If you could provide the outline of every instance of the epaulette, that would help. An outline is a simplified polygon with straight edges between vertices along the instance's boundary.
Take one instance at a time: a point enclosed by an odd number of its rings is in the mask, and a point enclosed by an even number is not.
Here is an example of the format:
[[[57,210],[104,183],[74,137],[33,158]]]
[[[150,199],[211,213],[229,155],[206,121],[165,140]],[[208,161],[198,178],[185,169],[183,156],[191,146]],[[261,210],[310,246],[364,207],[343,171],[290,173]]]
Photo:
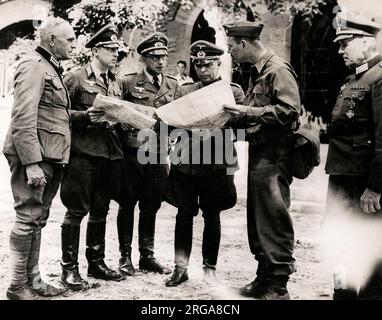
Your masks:
[[[72,68],[72,70],[71,68],[69,72],[75,72],[81,69],[83,67],[81,66],[76,66]]]
[[[181,87],[195,84],[194,82],[185,82],[187,83],[183,83],[181,86]]]
[[[242,88],[239,84],[231,82],[230,85],[241,89]]]
[[[39,62],[43,59],[42,58],[40,55],[32,53],[30,53],[26,55],[20,60],[20,62],[33,61]]]
[[[177,81],[177,78],[171,75],[169,75],[165,74],[165,76],[169,78]]]
[[[130,76],[138,74],[137,72],[131,72],[133,73],[128,73],[123,76]]]

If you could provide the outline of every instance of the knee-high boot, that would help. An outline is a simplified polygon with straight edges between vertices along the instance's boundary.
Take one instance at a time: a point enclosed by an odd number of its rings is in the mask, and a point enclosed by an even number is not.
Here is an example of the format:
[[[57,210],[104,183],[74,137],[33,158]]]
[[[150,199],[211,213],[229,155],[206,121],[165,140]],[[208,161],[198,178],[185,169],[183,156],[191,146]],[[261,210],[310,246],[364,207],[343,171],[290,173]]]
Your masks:
[[[119,209],[117,219],[117,224],[119,243],[119,247],[121,256],[119,262],[119,267],[121,272],[127,275],[131,276],[135,274],[135,270],[131,259],[131,255],[132,247],[131,249],[133,235],[134,219],[134,208],[120,206]]]
[[[88,261],[88,276],[99,279],[117,281],[123,280],[124,276],[117,272],[111,269],[106,265],[104,261],[105,253],[105,242],[106,222],[91,222],[89,221],[87,226],[86,245],[86,257]]]
[[[172,272],[169,268],[165,267],[158,262],[154,256],[154,247],[155,231],[155,227],[156,213],[142,212],[140,214],[138,230],[139,234],[139,250],[140,252],[139,269],[151,272],[156,272],[162,274],[168,274]]]
[[[64,284],[69,288],[74,291],[85,290],[89,288],[89,284],[82,278],[79,272],[78,263],[79,240],[80,238],[80,225],[72,223],[64,223],[61,227],[61,237],[62,259],[61,263],[62,269],[62,274],[61,279]]]

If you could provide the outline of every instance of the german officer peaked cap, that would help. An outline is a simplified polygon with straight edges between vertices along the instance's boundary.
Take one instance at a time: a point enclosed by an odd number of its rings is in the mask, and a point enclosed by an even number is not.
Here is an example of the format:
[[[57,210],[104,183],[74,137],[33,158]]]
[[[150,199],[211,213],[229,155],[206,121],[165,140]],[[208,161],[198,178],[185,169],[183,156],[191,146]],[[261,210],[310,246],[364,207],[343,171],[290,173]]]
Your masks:
[[[335,23],[337,28],[336,33],[336,37],[333,42],[336,42],[342,40],[351,38],[357,36],[375,37],[380,30],[382,26],[374,22],[363,17],[354,15],[349,13],[345,14],[341,12],[336,15],[336,21]]]
[[[156,32],[145,39],[138,44],[137,48],[137,52],[142,55],[167,55],[168,53],[168,49],[167,47],[168,43],[168,39],[163,33],[157,32]]]
[[[85,47],[88,48],[98,47],[101,46],[111,48],[119,48],[120,46],[117,36],[118,34],[118,27],[113,24],[108,24],[93,35],[93,37],[86,43]]]
[[[207,64],[212,61],[217,59],[222,55],[224,54],[224,50],[216,45],[210,42],[204,40],[200,40],[195,42],[190,46],[191,57],[192,61],[197,64]]]

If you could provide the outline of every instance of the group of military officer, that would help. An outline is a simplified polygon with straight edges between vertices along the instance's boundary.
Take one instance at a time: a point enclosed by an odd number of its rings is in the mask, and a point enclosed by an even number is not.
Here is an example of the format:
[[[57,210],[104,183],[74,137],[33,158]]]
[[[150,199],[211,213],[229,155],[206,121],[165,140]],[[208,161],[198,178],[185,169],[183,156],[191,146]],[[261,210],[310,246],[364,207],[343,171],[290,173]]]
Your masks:
[[[113,25],[104,26],[85,45],[92,50],[92,60],[88,65],[63,77],[59,60],[69,59],[74,45],[75,35],[69,23],[59,18],[49,18],[40,29],[41,42],[36,51],[21,62],[15,73],[15,98],[10,126],[3,150],[10,166],[12,190],[15,202],[16,220],[10,236],[12,263],[11,284],[6,293],[9,299],[38,299],[60,295],[67,290],[86,290],[90,285],[79,274],[78,259],[81,220],[89,213],[86,235],[86,256],[88,263],[87,276],[118,282],[136,273],[131,258],[135,206],[139,207],[138,239],[140,256],[138,269],[167,275],[172,272],[154,257],[154,247],[156,216],[163,199],[178,208],[175,226],[175,268],[165,286],[177,286],[189,279],[187,269],[192,248],[193,218],[201,209],[204,220],[202,251],[205,280],[214,284],[221,233],[220,212],[235,205],[237,196],[232,174],[237,168],[237,161],[221,163],[203,163],[200,144],[208,142],[193,132],[189,139],[178,141],[170,153],[179,152],[181,161],[169,166],[166,160],[169,154],[169,141],[158,136],[159,148],[145,150],[155,162],[142,163],[138,156],[145,143],[138,138],[138,131],[124,123],[96,122],[103,114],[92,106],[98,93],[142,105],[158,108],[174,100],[220,80],[220,58],[224,50],[207,41],[197,41],[190,46],[190,55],[200,82],[180,85],[175,78],[165,74],[168,52],[168,38],[162,33],[153,33],[136,47],[144,67],[142,71],[121,78],[113,72],[118,56],[118,29]],[[292,176],[294,137],[293,132],[297,129],[301,106],[296,74],[290,64],[267,50],[260,40],[263,24],[243,21],[224,26],[227,35],[229,52],[236,63],[252,63],[249,87],[246,95],[237,84],[230,84],[236,104],[222,106],[232,117],[224,129],[231,133],[224,136],[224,145],[236,157],[234,130],[245,129],[249,148],[247,223],[250,249],[258,263],[255,280],[241,289],[241,294],[258,299],[290,299],[286,284],[295,270],[293,254],[294,246],[294,229],[289,211]],[[381,57],[376,53],[375,36],[379,28],[374,22],[349,20],[346,26],[337,30],[340,51],[347,65],[356,71],[347,79],[334,108],[327,168],[329,175],[328,218],[333,201],[346,201],[345,216],[348,211],[361,215],[367,212],[379,220],[381,183],[380,144],[380,102]],[[61,201],[67,209],[61,229],[62,259],[62,287],[55,287],[41,280],[38,264],[42,229],[47,221],[51,204],[61,182]],[[111,199],[119,203],[117,222],[120,254],[119,271],[112,270],[105,263],[105,241],[106,219]],[[335,298],[357,298],[356,288],[335,288]],[[379,283],[373,280],[374,294]],[[380,271],[376,267],[373,277]]]

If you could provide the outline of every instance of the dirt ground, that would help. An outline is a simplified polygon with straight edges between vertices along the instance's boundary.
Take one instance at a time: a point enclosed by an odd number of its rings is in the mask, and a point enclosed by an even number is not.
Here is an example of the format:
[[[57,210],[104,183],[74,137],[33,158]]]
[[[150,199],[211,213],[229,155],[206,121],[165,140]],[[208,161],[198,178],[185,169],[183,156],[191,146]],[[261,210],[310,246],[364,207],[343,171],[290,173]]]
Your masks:
[[[194,219],[194,239],[189,271],[190,280],[177,288],[166,288],[164,283],[168,276],[164,275],[142,273],[118,283],[89,279],[90,284],[97,284],[94,289],[65,297],[65,299],[96,299],[100,300],[117,299],[144,299],[151,300],[184,299],[194,300],[209,299],[244,299],[236,293],[239,288],[254,279],[257,265],[250,252],[247,240],[245,203],[246,191],[246,145],[237,145],[241,170],[234,176],[238,192],[239,204],[232,209],[225,211],[221,214],[222,234],[217,270],[221,285],[213,288],[203,282],[201,248],[203,221],[201,214]],[[321,164],[307,180],[295,180],[292,185],[292,214],[294,219],[296,244],[295,254],[297,271],[291,278],[288,286],[292,299],[326,300],[331,298],[332,287],[330,269],[320,249],[320,224],[327,182],[327,177]],[[4,156],[0,155],[0,299],[4,299],[10,276],[9,235],[14,219],[13,200],[10,188],[10,178],[9,169]],[[60,239],[60,226],[66,211],[57,196],[52,207],[50,219],[43,231],[43,239],[40,262],[40,269],[46,280],[54,283],[58,282],[61,274],[60,263],[61,256]],[[164,203],[158,214],[155,248],[156,256],[163,264],[173,268],[174,251],[173,246],[176,209]],[[116,203],[112,203],[108,219],[106,249],[106,262],[110,267],[117,268],[119,256],[116,220],[117,207]],[[0,148],[9,124],[11,101],[0,100]],[[86,277],[87,265],[84,252],[85,248],[86,218],[82,223],[79,260],[81,274]],[[133,251],[133,263],[137,267],[139,258],[137,244],[137,220],[138,212],[136,212]],[[325,163],[327,147],[321,146],[322,163]]]
[[[217,272],[222,285],[212,288],[203,282],[201,263],[201,248],[203,220],[200,214],[195,219],[193,249],[189,269],[190,280],[181,286],[174,288],[168,288],[163,285],[168,276],[164,275],[142,273],[118,283],[99,280],[89,279],[92,284],[99,283],[100,286],[85,292],[76,293],[64,299],[98,299],[102,300],[113,299],[147,299],[151,300],[182,299],[198,300],[203,299],[243,299],[237,293],[238,288],[254,279],[256,267],[256,262],[251,255],[247,242],[245,206],[238,205],[232,209],[226,211],[221,214],[222,226],[222,237]],[[320,252],[319,229],[321,217],[321,213],[301,213],[293,212],[296,232],[296,248],[295,253],[297,272],[293,275],[289,284],[289,289],[292,299],[330,299],[331,292],[330,271]],[[5,300],[5,292],[9,283],[10,265],[8,238],[14,219],[14,213],[12,207],[12,197],[10,192],[8,168],[2,156],[0,162],[1,183],[0,188],[0,298]],[[46,280],[55,283],[59,281],[61,252],[60,247],[60,227],[65,212],[58,197],[55,198],[47,226],[43,231],[43,241],[40,262],[40,268]],[[156,246],[156,256],[163,263],[172,267],[174,258],[173,247],[175,217],[176,209],[164,203],[157,217]],[[112,203],[107,226],[106,262],[110,267],[117,268],[119,255],[116,222],[117,204]],[[86,276],[85,242],[86,220],[84,220],[81,227],[80,268],[82,275]],[[139,258],[137,247],[137,218],[136,220],[133,253],[133,262],[137,267]]]

